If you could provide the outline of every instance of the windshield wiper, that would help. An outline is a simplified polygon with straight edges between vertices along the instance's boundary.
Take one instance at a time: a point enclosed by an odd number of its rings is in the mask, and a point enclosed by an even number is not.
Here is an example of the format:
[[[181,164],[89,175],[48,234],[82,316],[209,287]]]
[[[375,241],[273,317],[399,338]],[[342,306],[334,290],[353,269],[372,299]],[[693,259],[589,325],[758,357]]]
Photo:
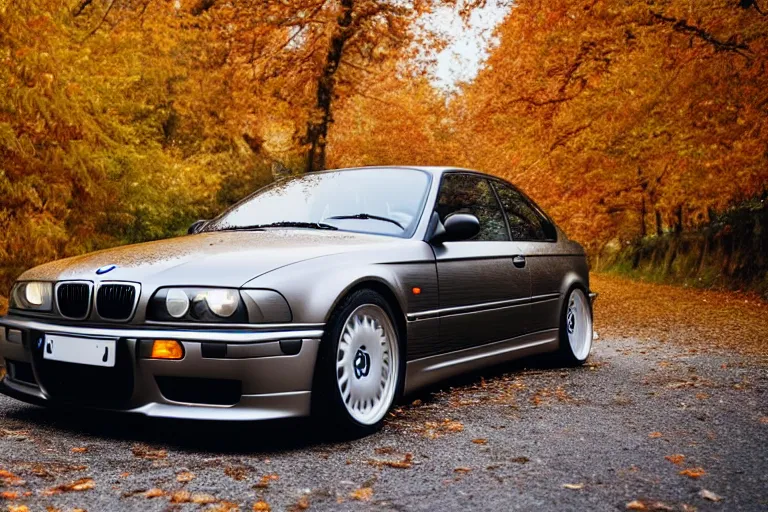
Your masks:
[[[313,222],[285,221],[271,223],[250,225],[242,226],[233,226],[220,229],[216,231],[234,231],[257,230],[261,230],[265,228],[305,228],[323,230],[337,230],[338,228],[329,224]]]
[[[367,220],[369,219],[382,221],[391,223],[396,225],[403,230],[405,230],[402,224],[395,220],[386,217],[364,213],[357,213],[359,214],[347,215],[341,215],[329,217],[331,219],[354,219]]]

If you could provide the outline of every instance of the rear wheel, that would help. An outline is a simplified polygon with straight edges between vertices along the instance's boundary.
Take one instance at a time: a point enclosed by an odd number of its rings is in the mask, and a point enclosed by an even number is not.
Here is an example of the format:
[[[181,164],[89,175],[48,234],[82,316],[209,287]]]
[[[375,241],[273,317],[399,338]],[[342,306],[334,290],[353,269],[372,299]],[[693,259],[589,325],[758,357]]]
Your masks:
[[[401,392],[402,366],[398,329],[393,321],[392,308],[381,295],[371,290],[365,289],[353,293],[342,301],[331,317],[325,337],[322,342],[315,372],[315,385],[312,392],[313,400],[313,415],[322,421],[331,420],[333,425],[358,434],[370,433],[380,428],[387,413]]]
[[[591,349],[593,337],[593,323],[591,306],[587,297],[583,290],[579,288],[573,288],[568,295],[564,303],[561,318],[559,355],[564,365],[577,366],[583,364],[587,359]]]

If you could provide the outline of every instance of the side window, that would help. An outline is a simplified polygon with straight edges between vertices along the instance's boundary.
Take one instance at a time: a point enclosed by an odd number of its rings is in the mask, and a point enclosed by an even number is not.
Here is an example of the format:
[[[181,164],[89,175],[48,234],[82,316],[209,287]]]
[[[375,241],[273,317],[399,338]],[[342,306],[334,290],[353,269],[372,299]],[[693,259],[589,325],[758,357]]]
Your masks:
[[[476,241],[507,241],[509,238],[503,215],[495,196],[487,180],[476,176],[465,174],[446,174],[443,178],[436,209],[441,221],[453,213],[469,213],[474,215],[480,220],[480,232],[471,240]]]
[[[498,182],[493,183],[507,217],[511,235],[513,240],[526,241],[542,241],[551,240],[557,236],[553,234],[554,229],[548,221],[540,216],[522,194],[510,187]]]

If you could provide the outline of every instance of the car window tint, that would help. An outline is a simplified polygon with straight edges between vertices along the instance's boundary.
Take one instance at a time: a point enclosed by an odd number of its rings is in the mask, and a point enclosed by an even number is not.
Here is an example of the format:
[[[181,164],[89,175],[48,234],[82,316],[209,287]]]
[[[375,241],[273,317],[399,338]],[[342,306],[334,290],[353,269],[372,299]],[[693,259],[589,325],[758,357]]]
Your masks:
[[[469,174],[446,174],[443,179],[436,209],[441,221],[445,220],[449,215],[456,213],[469,213],[475,215],[480,222],[480,232],[471,240],[476,241],[496,241],[509,240],[508,234],[501,209],[487,180]]]
[[[494,186],[497,192],[503,208],[507,216],[511,235],[513,240],[528,241],[544,241],[548,239],[546,232],[545,220],[537,213],[526,199],[517,190],[498,182],[494,182]]]

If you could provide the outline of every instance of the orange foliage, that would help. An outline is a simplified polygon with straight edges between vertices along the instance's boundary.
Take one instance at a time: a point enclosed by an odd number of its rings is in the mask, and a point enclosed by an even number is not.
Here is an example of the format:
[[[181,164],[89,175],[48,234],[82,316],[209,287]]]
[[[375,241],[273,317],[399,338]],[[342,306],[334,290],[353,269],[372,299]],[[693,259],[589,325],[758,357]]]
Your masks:
[[[476,81],[463,90],[456,126],[462,128],[462,146],[469,164],[512,179],[546,207],[571,235],[595,248],[614,238],[628,240],[656,229],[691,226],[708,219],[709,211],[764,191],[768,182],[768,120],[765,91],[768,87],[768,17],[739,7],[739,3],[710,0],[693,3],[676,0],[649,3],[639,2],[553,0],[546,2],[520,0],[497,30],[499,42]]]
[[[421,16],[438,6],[456,6],[465,18],[484,0],[304,0],[223,2],[204,0],[168,2],[34,0],[5,3],[0,9],[0,271],[0,296],[25,267],[107,246],[177,235],[194,219],[206,217],[280,175],[316,168],[384,164],[454,165],[477,168],[511,179],[545,207],[569,234],[596,251],[612,240],[627,241],[651,232],[696,226],[733,202],[763,192],[768,182],[768,16],[729,0],[631,2],[592,0],[516,0],[496,31],[497,42],[476,79],[451,94],[433,87],[426,61],[444,39],[417,24]]]

